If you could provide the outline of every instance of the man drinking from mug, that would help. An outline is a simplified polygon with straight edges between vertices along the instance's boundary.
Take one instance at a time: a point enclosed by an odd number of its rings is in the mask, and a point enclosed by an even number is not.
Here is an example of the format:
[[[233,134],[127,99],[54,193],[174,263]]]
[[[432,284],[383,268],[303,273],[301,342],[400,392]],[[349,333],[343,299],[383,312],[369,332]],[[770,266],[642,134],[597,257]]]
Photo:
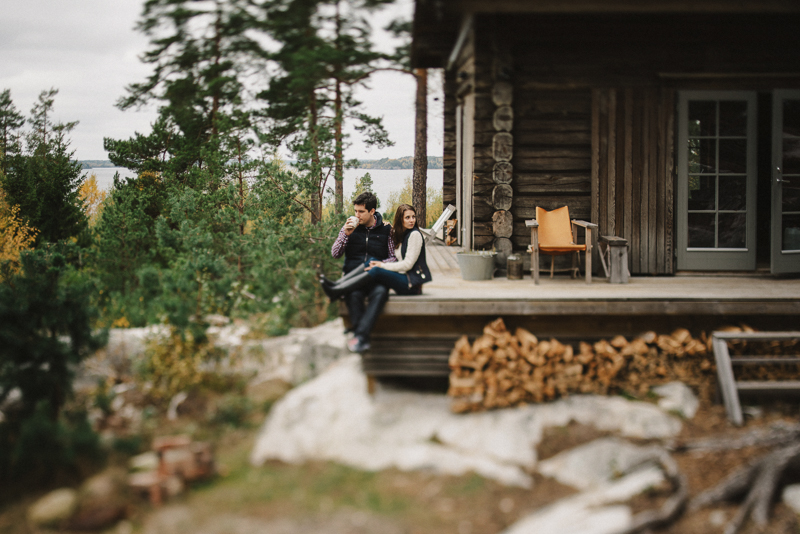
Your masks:
[[[353,200],[354,215],[347,220],[341,229],[332,247],[331,254],[335,259],[344,256],[343,277],[334,284],[322,277],[321,282],[326,294],[333,300],[344,297],[348,310],[353,337],[348,341],[348,348],[353,352],[362,352],[369,349],[371,332],[380,313],[388,298],[388,287],[374,283],[364,268],[372,260],[387,262],[396,262],[391,224],[383,222],[381,214],[376,212],[377,199],[372,192],[363,192]]]

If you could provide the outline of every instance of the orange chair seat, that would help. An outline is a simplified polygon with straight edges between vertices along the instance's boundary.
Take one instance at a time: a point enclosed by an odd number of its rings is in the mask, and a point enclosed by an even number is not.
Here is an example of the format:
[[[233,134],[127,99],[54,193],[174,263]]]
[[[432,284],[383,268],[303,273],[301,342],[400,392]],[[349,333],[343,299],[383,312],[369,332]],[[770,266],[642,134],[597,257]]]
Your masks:
[[[553,246],[544,246],[540,244],[539,248],[540,252],[553,255],[566,254],[576,251],[585,251],[587,245],[583,244],[573,244]]]

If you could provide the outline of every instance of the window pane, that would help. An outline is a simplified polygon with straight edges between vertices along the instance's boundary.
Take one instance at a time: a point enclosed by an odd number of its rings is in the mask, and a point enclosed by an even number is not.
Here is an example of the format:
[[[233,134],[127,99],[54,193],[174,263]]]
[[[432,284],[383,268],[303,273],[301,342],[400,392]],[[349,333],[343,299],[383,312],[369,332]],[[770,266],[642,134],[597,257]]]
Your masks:
[[[709,101],[696,100],[689,103],[689,136],[706,135],[717,135],[717,102],[713,100]]]
[[[800,100],[785,100],[783,106],[783,132],[784,138],[789,137],[800,137]]]
[[[747,147],[745,139],[719,139],[719,173],[744,173],[747,171],[746,167],[747,161]]]
[[[746,176],[736,176],[734,177],[720,177],[719,188],[719,210],[746,210]]]
[[[786,251],[793,250],[800,250],[800,215],[784,215],[782,218],[782,235],[783,237],[782,250]]]
[[[688,213],[688,246],[692,248],[698,247],[707,248],[713,248],[715,244],[715,214],[695,213]]]
[[[784,137],[783,144],[783,174],[800,174],[800,138],[788,138]]]
[[[719,106],[720,121],[719,122],[719,136],[746,136],[747,130],[747,101],[720,101]]]
[[[710,176],[689,176],[689,193],[688,210],[715,210],[716,204],[716,177],[712,175]]]
[[[688,156],[689,169],[688,170],[690,174],[710,173],[714,173],[716,169],[716,139],[689,139]]]
[[[745,248],[746,239],[746,214],[742,213],[737,213],[733,214],[727,213],[719,213],[719,248]]]
[[[800,178],[793,177],[791,178],[785,178],[781,185],[782,185],[782,212],[800,212]]]

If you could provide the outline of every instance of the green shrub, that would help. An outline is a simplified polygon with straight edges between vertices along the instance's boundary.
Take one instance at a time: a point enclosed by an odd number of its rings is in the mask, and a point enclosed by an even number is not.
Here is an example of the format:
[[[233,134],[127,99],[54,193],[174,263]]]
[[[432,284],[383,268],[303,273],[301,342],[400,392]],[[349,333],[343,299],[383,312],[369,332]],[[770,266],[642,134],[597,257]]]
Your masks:
[[[26,489],[49,485],[58,480],[77,478],[89,470],[99,465],[105,458],[98,435],[93,431],[84,411],[71,412],[63,411],[57,420],[51,419],[52,409],[47,401],[41,401],[32,414],[15,424],[11,422],[0,423],[0,479],[10,482],[2,485],[7,491],[0,489],[0,501],[19,494],[12,491],[12,484],[19,485]]]
[[[149,395],[156,400],[166,401],[178,393],[195,389],[201,385],[204,375],[203,367],[219,360],[224,354],[222,350],[213,346],[205,339],[199,340],[193,336],[191,332],[172,327],[167,337],[156,336],[148,342],[144,357],[138,361],[135,371],[139,381],[150,385]]]
[[[211,422],[218,424],[225,424],[236,427],[245,426],[249,417],[253,410],[253,404],[251,400],[244,396],[236,394],[230,394],[224,396],[217,402],[215,411]]]

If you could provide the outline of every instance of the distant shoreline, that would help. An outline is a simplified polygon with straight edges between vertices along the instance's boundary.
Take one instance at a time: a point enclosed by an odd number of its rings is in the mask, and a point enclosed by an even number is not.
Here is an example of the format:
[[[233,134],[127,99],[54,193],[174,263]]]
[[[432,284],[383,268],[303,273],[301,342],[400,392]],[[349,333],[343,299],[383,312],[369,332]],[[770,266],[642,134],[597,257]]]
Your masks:
[[[385,158],[374,160],[358,160],[358,165],[352,168],[368,170],[372,169],[389,170],[409,170],[413,169],[413,157],[409,156],[396,159]],[[117,167],[110,160],[80,160],[83,169],[102,168],[110,168]],[[443,158],[438,156],[429,156],[427,169],[443,169]]]

